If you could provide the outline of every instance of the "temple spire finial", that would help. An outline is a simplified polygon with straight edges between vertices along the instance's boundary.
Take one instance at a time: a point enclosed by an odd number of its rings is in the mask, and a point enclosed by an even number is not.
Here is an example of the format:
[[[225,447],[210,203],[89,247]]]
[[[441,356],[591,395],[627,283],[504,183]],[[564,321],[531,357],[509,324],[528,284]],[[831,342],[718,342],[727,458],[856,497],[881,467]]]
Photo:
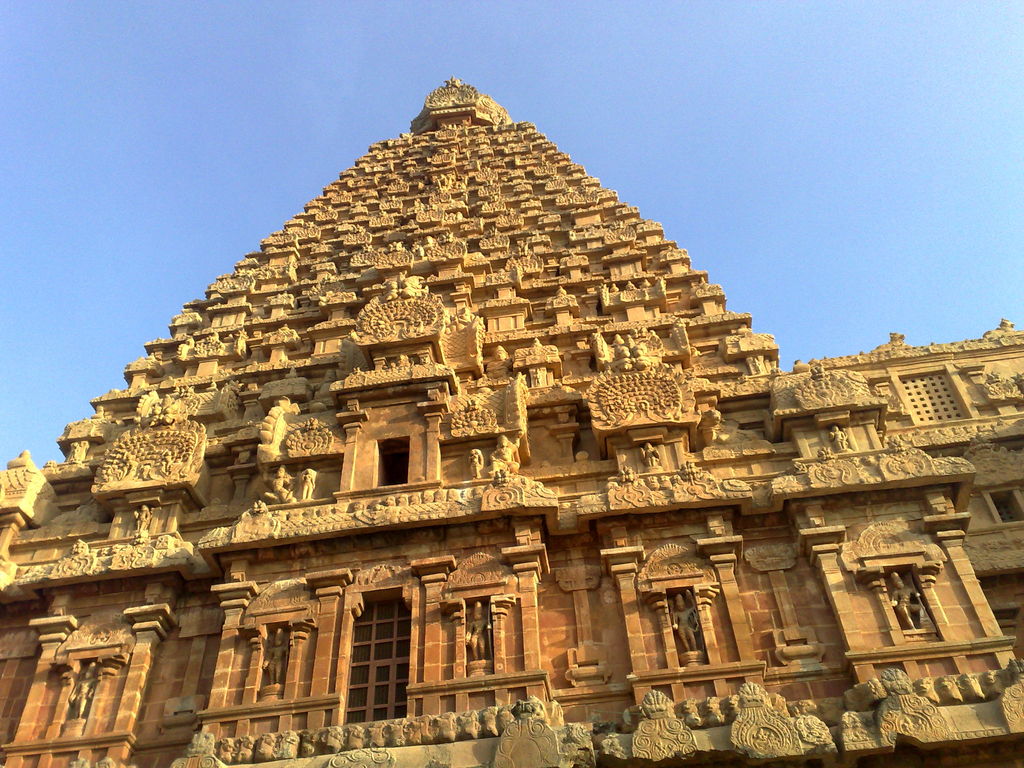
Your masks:
[[[412,133],[422,133],[441,128],[458,125],[504,125],[512,122],[506,110],[494,101],[490,96],[481,93],[474,87],[465,83],[456,77],[452,76],[446,80],[442,86],[430,92],[426,98],[421,112],[412,122],[411,127]]]

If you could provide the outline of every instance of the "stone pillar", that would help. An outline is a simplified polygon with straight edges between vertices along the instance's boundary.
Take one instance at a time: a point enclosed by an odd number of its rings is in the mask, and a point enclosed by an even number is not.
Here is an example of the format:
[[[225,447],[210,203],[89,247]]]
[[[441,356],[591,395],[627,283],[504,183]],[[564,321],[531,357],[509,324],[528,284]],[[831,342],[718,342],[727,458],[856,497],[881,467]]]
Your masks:
[[[936,531],[936,537],[948,555],[950,565],[958,578],[969,598],[969,603],[979,623],[985,637],[998,637],[1003,635],[986,596],[983,591],[969,558],[964,548],[965,532],[959,528]],[[929,579],[933,583],[935,579]]]
[[[665,668],[673,669],[681,667],[680,656],[676,645],[674,632],[672,626],[672,619],[668,596],[663,590],[646,594],[647,601],[656,616],[660,632],[664,652]]]
[[[738,661],[749,661],[755,659],[752,641],[752,632],[747,615],[742,605],[742,600],[735,574],[738,547],[743,539],[739,536],[719,536],[710,538],[698,539],[697,544],[698,551],[707,554],[716,571],[730,622],[730,629],[738,655]]]
[[[339,412],[337,418],[344,431],[345,437],[345,444],[342,467],[339,491],[344,492],[354,490],[357,466],[359,462],[359,437],[362,423],[367,420],[367,414],[357,409]]]
[[[417,404],[417,408],[425,420],[426,424],[426,429],[424,434],[425,446],[422,474],[423,481],[429,483],[439,483],[441,479],[440,423],[445,411],[444,395],[442,389],[434,388],[429,394],[431,398],[438,397]]]
[[[250,600],[259,593],[258,585],[251,581],[237,581],[212,585],[211,592],[218,597],[221,607],[224,612],[224,621],[215,670],[211,687],[210,704],[211,709],[223,708],[233,703],[232,679],[235,669],[240,635],[242,615]]]
[[[347,656],[348,650],[339,648],[338,641],[340,615],[345,589],[352,581],[352,573],[348,568],[310,573],[305,577],[319,604],[314,649],[314,657],[310,696],[315,697],[338,691],[336,687],[337,679],[332,663],[336,657]],[[311,729],[322,727],[325,723],[325,713],[321,711],[311,711],[308,716],[307,727]]]
[[[289,651],[282,697],[286,701],[293,701],[303,696],[300,687],[302,682],[301,678],[306,650],[309,646],[308,640],[315,626],[311,619],[301,619],[293,622],[289,625],[288,633],[289,637],[288,641]],[[281,731],[291,730],[293,726],[293,715],[289,712],[281,714],[277,728]]]
[[[70,615],[43,617],[29,620],[29,626],[38,634],[41,650],[29,692],[22,710],[22,715],[15,733],[14,742],[32,741],[42,736],[44,726],[51,723],[62,723],[66,714],[67,703],[73,684],[73,678],[63,677],[56,711],[51,711],[45,704],[53,675],[56,653],[59,647],[79,625],[76,618]],[[10,754],[5,765],[19,768],[24,764],[24,757]]]
[[[136,639],[129,663],[113,729],[117,733],[130,733],[134,731],[152,667],[156,648],[176,624],[170,604],[163,603],[126,608],[123,613],[132,626]],[[108,750],[108,755],[117,763],[126,764],[131,756],[131,744],[126,742]]]
[[[643,640],[639,601],[636,588],[635,578],[644,555],[642,546],[621,546],[600,551],[608,573],[616,582],[620,596],[626,629],[632,673],[646,672],[650,666]]]
[[[722,664],[722,654],[715,631],[711,610],[714,599],[720,592],[719,584],[703,583],[693,586],[694,598],[697,606],[702,640],[704,645],[706,661],[710,664]]]
[[[118,730],[116,722],[111,725],[110,720],[113,715],[120,720],[121,712],[117,699],[118,675],[120,671],[126,664],[126,659],[119,656],[97,659],[98,679],[86,722],[75,736],[103,734]],[[126,678],[123,689],[127,695],[129,682]],[[65,729],[64,734],[70,735]]]
[[[490,602],[492,625],[492,649],[493,669],[495,674],[504,674],[509,672],[508,643],[508,618],[516,600],[516,595],[498,595],[492,597]]]
[[[530,543],[501,548],[502,553],[512,565],[517,578],[521,612],[523,650],[525,671],[542,669],[538,585],[542,574],[547,572],[548,568],[546,549],[542,543]]]
[[[343,724],[345,717],[345,710],[347,701],[349,673],[349,655],[351,651],[354,629],[354,622],[362,613],[364,605],[361,593],[346,590],[342,604],[341,626],[338,638],[338,653],[335,668],[336,689],[338,694],[339,705],[335,712],[335,720],[333,724]]]
[[[841,526],[820,526],[801,529],[799,533],[803,550],[813,567],[817,568],[824,587],[826,596],[833,610],[843,642],[844,650],[859,649],[865,646],[862,638],[863,632],[853,619],[855,615],[845,579],[839,564],[839,550],[845,535],[845,528]]]
[[[582,564],[578,564],[555,569],[554,573],[556,581],[561,589],[572,596],[575,620],[576,638],[576,648],[570,648],[568,653],[569,667],[566,674],[568,680],[574,687],[604,683],[608,677],[605,664],[605,655],[596,643],[590,607],[589,591],[598,588],[601,576],[599,567]]]
[[[468,657],[465,638],[466,629],[465,624],[465,616],[467,608],[463,599],[452,599],[441,601],[442,612],[446,615],[453,625],[455,630],[453,677],[457,679],[468,677],[467,661]]]
[[[245,656],[246,661],[241,696],[241,705],[251,705],[257,701],[262,680],[262,670],[264,655],[264,645],[268,638],[265,633],[266,627],[247,627],[240,629],[240,637],[245,638],[247,645]]]
[[[54,710],[54,717],[47,726],[42,738],[49,740],[58,738],[67,724],[66,714],[71,694],[74,688],[77,675],[81,669],[81,664],[77,664],[73,667],[67,666],[61,669],[60,679],[61,689]]]
[[[432,683],[441,682],[442,656],[442,593],[449,574],[455,567],[455,558],[449,555],[433,558],[426,558],[412,561],[410,565],[413,572],[420,580],[424,590],[424,606],[422,625],[413,628],[414,632],[418,632],[423,650],[423,667],[421,671],[421,679],[415,682]],[[440,696],[436,694],[429,694],[424,696],[422,703],[422,712],[440,712]]]

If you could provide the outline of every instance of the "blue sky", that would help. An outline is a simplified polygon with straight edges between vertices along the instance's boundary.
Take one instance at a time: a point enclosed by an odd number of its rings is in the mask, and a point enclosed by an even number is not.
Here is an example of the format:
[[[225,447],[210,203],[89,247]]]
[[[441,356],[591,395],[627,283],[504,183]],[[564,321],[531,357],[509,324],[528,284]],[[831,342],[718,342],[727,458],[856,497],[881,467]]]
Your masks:
[[[0,3],[0,261],[3,265],[0,360],[0,460],[29,448],[39,462],[61,457],[54,441],[67,422],[92,414],[87,400],[124,383],[120,372],[148,340],[166,335],[169,318],[331,181],[373,142],[405,131],[429,90],[454,74],[493,96],[518,120],[528,120],[690,252],[694,263],[726,288],[730,309],[753,312],[756,330],[775,333],[785,362],[868,350],[899,330],[914,344],[977,337],[1004,316],[1024,325],[1021,249],[1024,239],[1024,2],[696,2],[265,3],[9,2]]]

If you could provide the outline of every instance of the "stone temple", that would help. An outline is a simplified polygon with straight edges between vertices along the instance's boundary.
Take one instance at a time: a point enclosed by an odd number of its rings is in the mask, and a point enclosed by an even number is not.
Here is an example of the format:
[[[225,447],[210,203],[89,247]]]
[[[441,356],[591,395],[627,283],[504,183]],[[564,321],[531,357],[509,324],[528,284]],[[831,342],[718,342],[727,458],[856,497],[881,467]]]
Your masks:
[[[630,766],[1024,766],[1024,662],[1020,662],[1024,555],[1024,335],[1005,320],[978,339],[913,347],[898,334],[869,352],[779,369],[777,348],[671,240],[537,132],[469,85],[452,79],[429,95],[409,134],[380,142],[171,321],[170,331],[125,368],[127,387],[93,399],[94,415],[68,425],[58,441],[67,459],[38,468],[25,453],[0,474],[0,731],[5,768],[215,768],[256,764],[279,768],[579,768]]]

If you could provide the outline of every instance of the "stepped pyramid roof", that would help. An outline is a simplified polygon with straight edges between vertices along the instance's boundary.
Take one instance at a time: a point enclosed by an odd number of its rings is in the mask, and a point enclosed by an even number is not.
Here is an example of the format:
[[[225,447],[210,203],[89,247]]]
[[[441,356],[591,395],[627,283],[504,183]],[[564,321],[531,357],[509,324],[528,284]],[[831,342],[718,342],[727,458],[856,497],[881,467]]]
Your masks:
[[[694,346],[707,349],[728,336],[729,362],[715,356],[700,367],[706,376],[731,378],[748,372],[741,360],[755,352],[776,359],[771,337],[749,333],[750,316],[726,311],[722,287],[709,283],[705,272],[692,269],[687,253],[665,237],[659,223],[644,219],[527,122],[513,122],[496,101],[454,78],[429,94],[409,134],[376,143],[320,195],[207,288],[205,299],[189,302],[170,324],[171,337],[147,343],[147,356],[128,365],[125,375],[132,389],[209,386],[220,382],[262,382],[291,373],[344,380],[360,370],[365,375],[396,361],[377,355],[389,345],[412,340],[414,333],[389,302],[396,297],[421,299],[416,308],[436,337],[433,363],[452,372],[454,389],[470,388],[487,376],[485,364],[507,356],[515,369],[548,344],[558,347],[564,385],[580,387],[596,372],[578,364],[588,349],[601,361],[616,354],[615,345],[644,343],[668,359],[695,363]]]

